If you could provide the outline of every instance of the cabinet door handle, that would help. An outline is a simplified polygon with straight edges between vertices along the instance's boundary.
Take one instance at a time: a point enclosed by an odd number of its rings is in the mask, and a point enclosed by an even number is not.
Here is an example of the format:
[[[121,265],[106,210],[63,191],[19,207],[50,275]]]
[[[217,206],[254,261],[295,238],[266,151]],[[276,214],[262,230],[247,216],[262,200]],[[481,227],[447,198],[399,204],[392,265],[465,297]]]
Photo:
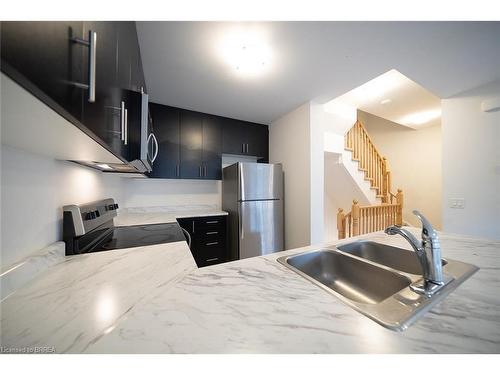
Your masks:
[[[206,232],[206,235],[211,235],[218,234],[218,232],[216,231],[212,232]]]
[[[248,155],[249,151],[249,145],[247,142],[246,147],[246,152]]]
[[[126,108],[124,113],[125,115],[125,127],[124,140],[124,144],[127,145],[128,143],[128,111]]]
[[[121,134],[121,141],[125,141],[125,103],[126,102],[122,101],[120,107],[120,116]]]
[[[245,145],[246,144],[242,143],[242,153],[245,153]]]
[[[158,142],[156,136],[155,137],[154,133],[150,133],[151,137],[152,136],[155,146],[155,150],[154,155],[151,161],[154,162],[158,156],[159,148]]]
[[[207,259],[206,262],[210,262],[219,260],[219,258],[209,258],[211,259]]]
[[[179,164],[176,164],[176,175],[178,178],[180,173],[179,172]]]
[[[207,177],[207,168],[205,164],[204,169],[204,177]]]
[[[215,220],[211,221],[206,221],[206,224],[217,224],[218,222],[218,220]]]
[[[88,84],[79,83],[75,83],[75,86],[86,89],[88,89],[88,102],[92,103],[95,102],[96,75],[96,54],[97,36],[97,32],[89,30],[89,37],[88,41],[80,38],[71,38],[74,42],[89,47],[88,73]]]
[[[192,233],[195,233],[195,223],[196,222],[192,221]]]
[[[200,164],[199,169],[199,177],[202,177],[202,167]]]
[[[206,246],[211,246],[216,245],[219,243],[217,242],[209,242],[211,243],[206,243]]]

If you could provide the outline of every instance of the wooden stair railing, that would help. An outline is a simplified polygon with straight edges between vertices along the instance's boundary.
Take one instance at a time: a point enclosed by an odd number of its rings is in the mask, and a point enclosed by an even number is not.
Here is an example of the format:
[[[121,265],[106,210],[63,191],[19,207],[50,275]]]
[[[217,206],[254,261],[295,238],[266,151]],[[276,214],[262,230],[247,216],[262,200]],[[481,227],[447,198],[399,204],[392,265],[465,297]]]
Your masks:
[[[345,134],[345,148],[352,152],[353,160],[358,161],[360,170],[364,171],[366,180],[369,180],[372,188],[376,189],[377,197],[381,198],[383,203],[389,203],[391,199],[390,195],[391,189],[391,175],[388,164],[387,159],[380,154],[362,123],[358,120],[350,130]]]
[[[339,208],[337,215],[337,221],[338,239],[341,239],[382,230],[391,225],[397,225],[401,226],[403,223],[402,213],[403,209],[403,193],[401,189],[398,189],[398,193],[394,194],[396,203],[382,203],[381,205],[367,206],[359,206],[358,201],[354,199],[350,212],[344,213],[343,209]]]

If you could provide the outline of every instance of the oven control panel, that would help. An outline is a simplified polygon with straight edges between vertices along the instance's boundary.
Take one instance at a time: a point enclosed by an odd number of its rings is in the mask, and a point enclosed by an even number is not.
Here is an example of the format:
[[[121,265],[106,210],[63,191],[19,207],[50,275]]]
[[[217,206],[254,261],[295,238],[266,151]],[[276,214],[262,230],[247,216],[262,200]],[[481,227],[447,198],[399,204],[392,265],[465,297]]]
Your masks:
[[[67,205],[62,208],[64,213],[63,218],[65,229],[68,230],[68,225],[72,229],[76,236],[80,236],[111,220],[117,215],[118,205],[112,198],[102,200],[80,205]]]

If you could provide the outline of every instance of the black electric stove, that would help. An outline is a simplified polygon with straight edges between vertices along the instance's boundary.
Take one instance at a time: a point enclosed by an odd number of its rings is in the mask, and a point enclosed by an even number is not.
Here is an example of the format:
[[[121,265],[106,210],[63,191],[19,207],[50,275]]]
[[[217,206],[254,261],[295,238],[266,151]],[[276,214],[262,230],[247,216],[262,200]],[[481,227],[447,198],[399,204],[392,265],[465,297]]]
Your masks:
[[[66,255],[70,255],[153,245],[187,240],[182,230],[177,223],[171,223],[115,227],[113,219],[117,214],[118,206],[112,198],[82,205],[69,205],[63,207],[63,237],[66,244]]]
[[[115,227],[112,232],[112,235],[98,246],[91,251],[101,251],[119,249],[134,247],[146,246],[171,242],[184,241],[185,237],[177,223],[169,223],[165,224],[158,224]]]

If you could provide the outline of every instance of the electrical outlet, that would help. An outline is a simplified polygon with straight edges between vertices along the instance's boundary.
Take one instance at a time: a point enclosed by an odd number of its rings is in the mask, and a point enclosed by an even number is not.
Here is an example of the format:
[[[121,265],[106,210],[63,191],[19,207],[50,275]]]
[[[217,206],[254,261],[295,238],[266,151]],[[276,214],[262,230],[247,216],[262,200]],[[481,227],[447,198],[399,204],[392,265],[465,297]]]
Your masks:
[[[463,198],[454,198],[450,199],[450,208],[459,209],[464,209],[465,207],[465,199]]]

